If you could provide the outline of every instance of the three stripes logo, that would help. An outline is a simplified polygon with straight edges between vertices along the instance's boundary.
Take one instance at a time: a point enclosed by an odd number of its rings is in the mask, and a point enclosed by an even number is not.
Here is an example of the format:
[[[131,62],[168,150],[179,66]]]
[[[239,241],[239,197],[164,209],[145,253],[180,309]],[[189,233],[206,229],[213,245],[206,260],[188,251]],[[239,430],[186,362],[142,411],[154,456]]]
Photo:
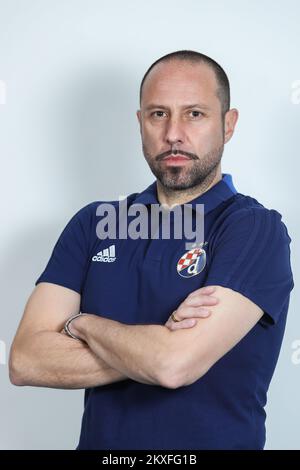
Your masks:
[[[103,250],[98,252],[97,255],[96,255],[92,257],[92,261],[105,262],[109,262],[107,263],[113,262],[116,260],[115,249],[115,245],[112,245],[107,248]]]

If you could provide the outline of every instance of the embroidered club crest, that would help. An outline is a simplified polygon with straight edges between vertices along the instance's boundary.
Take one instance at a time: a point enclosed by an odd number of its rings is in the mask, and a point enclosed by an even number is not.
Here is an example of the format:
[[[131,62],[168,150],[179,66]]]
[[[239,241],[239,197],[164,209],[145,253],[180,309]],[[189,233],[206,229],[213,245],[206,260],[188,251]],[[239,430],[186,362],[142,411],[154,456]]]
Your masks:
[[[187,278],[197,275],[202,272],[206,264],[206,253],[202,246],[188,251],[180,258],[177,264],[177,271],[180,276]]]

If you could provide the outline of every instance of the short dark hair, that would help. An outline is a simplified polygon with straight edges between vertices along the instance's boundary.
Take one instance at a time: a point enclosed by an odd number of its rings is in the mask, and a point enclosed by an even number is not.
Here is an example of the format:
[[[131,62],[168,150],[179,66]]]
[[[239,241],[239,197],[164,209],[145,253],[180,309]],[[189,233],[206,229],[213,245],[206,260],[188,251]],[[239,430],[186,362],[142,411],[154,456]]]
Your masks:
[[[223,117],[230,108],[230,86],[228,78],[225,72],[221,66],[215,61],[211,58],[201,53],[191,50],[179,50],[181,51],[176,51],[163,56],[157,60],[149,67],[144,76],[141,83],[140,88],[140,105],[142,98],[142,90],[145,80],[149,73],[155,65],[162,62],[166,62],[174,60],[179,60],[188,62],[193,63],[202,63],[206,64],[213,69],[215,74],[218,85],[217,95],[220,100],[221,104],[222,113]]]

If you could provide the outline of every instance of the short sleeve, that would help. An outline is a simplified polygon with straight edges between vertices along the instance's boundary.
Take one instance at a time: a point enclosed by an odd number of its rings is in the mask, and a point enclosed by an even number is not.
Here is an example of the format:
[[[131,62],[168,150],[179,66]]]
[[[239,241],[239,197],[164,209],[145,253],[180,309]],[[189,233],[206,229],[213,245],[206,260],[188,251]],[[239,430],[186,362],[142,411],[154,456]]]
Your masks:
[[[236,291],[247,297],[262,309],[264,313],[261,322],[268,324],[276,324],[282,312],[286,311],[288,306],[290,293],[294,286],[290,260],[290,238],[286,227],[282,221],[281,216],[277,211],[264,208],[257,207],[253,208],[241,209],[228,217],[215,240],[214,245],[210,253],[211,258],[208,264],[208,274],[204,285],[220,285]]]
[[[69,221],[60,235],[54,247],[51,255],[45,269],[36,281],[35,285],[41,282],[49,282],[69,288],[81,294],[89,259],[89,254],[90,238],[93,222],[93,202],[78,211]]]

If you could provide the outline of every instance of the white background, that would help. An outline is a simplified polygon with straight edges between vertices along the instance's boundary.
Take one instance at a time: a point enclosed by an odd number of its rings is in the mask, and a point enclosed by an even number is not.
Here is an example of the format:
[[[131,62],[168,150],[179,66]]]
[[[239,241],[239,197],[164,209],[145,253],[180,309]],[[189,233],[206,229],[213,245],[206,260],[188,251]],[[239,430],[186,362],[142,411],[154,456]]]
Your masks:
[[[296,287],[292,293],[287,328],[279,362],[269,392],[266,448],[300,448],[299,428],[300,418],[299,392],[300,388],[300,366],[292,363],[292,342],[300,338],[298,277],[299,273],[299,235],[297,194],[298,190],[300,106],[292,95],[293,82],[300,79],[300,35],[299,31],[300,3],[295,0],[278,1],[196,0],[108,1],[97,0],[0,0],[0,81],[0,96],[6,86],[5,104],[0,104],[1,210],[0,276],[1,296],[0,340],[5,342],[7,355],[14,334],[35,281],[44,268],[59,234],[72,215],[81,207],[92,201],[115,199],[119,196],[142,190],[154,180],[143,158],[136,116],[140,81],[149,65],[164,54],[181,49],[193,49],[211,56],[224,67],[230,78],[232,94],[232,105],[240,110],[240,118],[234,138],[226,147],[223,159],[223,172],[231,173],[238,191],[255,197],[268,208],[275,208],[282,214],[292,240],[292,260]],[[78,439],[83,405],[83,391],[66,391],[12,386],[8,381],[7,365],[0,365],[0,449],[54,449],[75,448]]]

